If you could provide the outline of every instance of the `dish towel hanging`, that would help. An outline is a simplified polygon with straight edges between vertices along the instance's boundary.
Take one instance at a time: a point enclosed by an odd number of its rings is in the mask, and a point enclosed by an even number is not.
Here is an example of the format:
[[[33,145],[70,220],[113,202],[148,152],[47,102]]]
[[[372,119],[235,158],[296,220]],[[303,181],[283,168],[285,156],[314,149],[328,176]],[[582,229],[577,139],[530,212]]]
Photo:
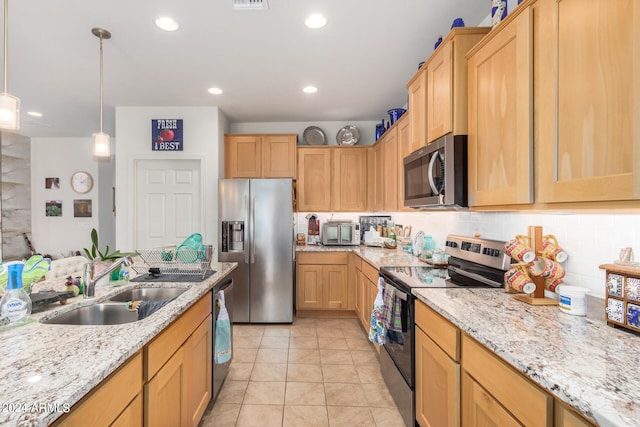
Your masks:
[[[391,284],[386,284],[383,293],[384,305],[384,316],[383,320],[387,339],[393,343],[404,344],[404,338],[402,334],[401,313],[400,299],[396,294],[396,289]]]
[[[384,345],[386,338],[386,329],[384,325],[384,311],[383,288],[383,279],[379,277],[377,288],[378,288],[378,292],[374,302],[371,315],[369,335],[369,340],[375,344]]]
[[[228,362],[231,358],[232,354],[231,341],[231,328],[229,316],[225,304],[224,291],[218,291],[217,296],[217,304],[219,304],[220,310],[215,323],[214,363],[221,364]]]

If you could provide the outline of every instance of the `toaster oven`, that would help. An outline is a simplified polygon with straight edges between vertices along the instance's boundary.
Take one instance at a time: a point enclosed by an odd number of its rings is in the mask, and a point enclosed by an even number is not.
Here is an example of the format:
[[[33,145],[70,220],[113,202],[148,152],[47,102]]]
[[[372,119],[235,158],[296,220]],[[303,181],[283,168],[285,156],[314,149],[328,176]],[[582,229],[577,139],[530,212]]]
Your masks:
[[[322,245],[360,245],[360,224],[356,222],[336,221],[327,221],[322,226]]]

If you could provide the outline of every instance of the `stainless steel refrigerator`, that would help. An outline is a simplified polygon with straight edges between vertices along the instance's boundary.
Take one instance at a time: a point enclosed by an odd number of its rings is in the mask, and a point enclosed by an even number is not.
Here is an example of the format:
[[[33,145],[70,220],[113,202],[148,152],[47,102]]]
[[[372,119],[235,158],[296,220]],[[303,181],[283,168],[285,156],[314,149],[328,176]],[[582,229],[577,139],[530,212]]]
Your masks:
[[[219,183],[219,235],[218,240],[219,262],[238,262],[238,268],[232,272],[234,287],[233,321],[241,323],[291,323],[293,319],[293,291],[294,247],[292,213],[292,179],[221,179]]]

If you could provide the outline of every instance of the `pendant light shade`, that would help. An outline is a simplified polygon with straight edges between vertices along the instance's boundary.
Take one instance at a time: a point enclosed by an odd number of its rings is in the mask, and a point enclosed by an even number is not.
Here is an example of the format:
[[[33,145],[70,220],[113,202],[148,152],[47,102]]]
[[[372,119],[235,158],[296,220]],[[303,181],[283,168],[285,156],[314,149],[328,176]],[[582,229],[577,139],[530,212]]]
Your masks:
[[[8,72],[7,74],[8,66],[8,0],[4,0],[4,88],[3,93],[0,94],[0,129],[13,130],[20,130],[20,99],[8,93]]]
[[[103,39],[111,39],[111,33],[105,29],[99,28],[94,28],[91,30],[94,35],[100,39],[100,131],[93,134],[93,154],[95,157],[106,158],[110,158],[110,136],[106,133],[103,132]]]

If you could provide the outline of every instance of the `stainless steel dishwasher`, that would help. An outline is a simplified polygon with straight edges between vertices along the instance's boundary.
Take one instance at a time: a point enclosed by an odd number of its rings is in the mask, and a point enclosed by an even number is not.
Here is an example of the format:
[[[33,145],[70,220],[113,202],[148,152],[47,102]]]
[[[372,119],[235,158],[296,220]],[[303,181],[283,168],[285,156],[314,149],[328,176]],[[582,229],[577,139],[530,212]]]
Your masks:
[[[228,373],[230,365],[233,359],[233,279],[229,277],[214,288],[212,294],[213,311],[214,315],[213,319],[212,350],[212,385],[213,389],[212,402],[216,399]],[[215,364],[213,358],[215,351],[215,325],[220,312],[220,306],[217,301],[217,292],[224,291],[225,306],[229,314],[231,337],[232,354],[231,358],[228,362],[221,364]]]

